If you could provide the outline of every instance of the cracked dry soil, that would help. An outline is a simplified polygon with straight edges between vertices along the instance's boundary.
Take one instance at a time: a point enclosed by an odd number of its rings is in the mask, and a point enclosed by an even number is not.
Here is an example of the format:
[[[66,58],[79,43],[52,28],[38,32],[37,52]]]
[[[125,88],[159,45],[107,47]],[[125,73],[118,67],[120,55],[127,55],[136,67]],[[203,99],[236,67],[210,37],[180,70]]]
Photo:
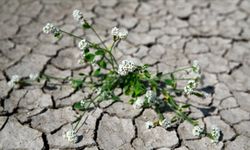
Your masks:
[[[119,149],[130,150],[141,150],[148,149],[167,150],[171,149],[180,150],[199,150],[203,149],[212,150],[245,150],[250,149],[250,77],[250,0],[244,0],[108,0],[0,0],[0,122],[0,149],[54,149],[115,150]],[[216,123],[223,133],[222,141],[217,144],[212,144],[209,139],[205,138],[200,139],[193,136],[191,131],[192,127],[185,121],[170,131],[157,127],[146,131],[144,124],[146,120],[152,120],[158,116],[151,110],[136,110],[126,103],[113,103],[106,101],[97,108],[87,113],[86,122],[79,131],[82,136],[82,140],[76,144],[69,143],[62,137],[62,133],[68,129],[76,114],[70,107],[73,103],[88,95],[88,89],[76,92],[69,86],[61,83],[54,87],[46,83],[27,87],[23,89],[12,90],[7,86],[7,82],[14,73],[26,78],[30,73],[44,72],[59,77],[66,77],[76,75],[81,71],[88,72],[92,70],[86,66],[77,64],[77,58],[79,58],[79,51],[76,47],[76,41],[69,37],[65,37],[59,41],[42,33],[42,27],[48,22],[54,23],[65,30],[95,41],[98,40],[87,31],[82,31],[70,14],[76,8],[83,11],[85,17],[93,23],[98,31],[108,44],[112,41],[109,35],[110,29],[115,26],[126,27],[129,31],[129,35],[126,41],[121,42],[115,55],[118,60],[131,59],[138,63],[147,63],[152,65],[150,71],[166,71],[189,64],[192,60],[197,59],[201,65],[203,76],[203,80],[200,87],[211,92],[211,97],[200,99],[193,97],[186,99],[180,97],[177,101],[191,103],[190,116],[199,119],[199,122],[209,129],[211,125]],[[128,101],[128,97],[122,96],[124,102]],[[163,115],[171,115],[170,111]]]

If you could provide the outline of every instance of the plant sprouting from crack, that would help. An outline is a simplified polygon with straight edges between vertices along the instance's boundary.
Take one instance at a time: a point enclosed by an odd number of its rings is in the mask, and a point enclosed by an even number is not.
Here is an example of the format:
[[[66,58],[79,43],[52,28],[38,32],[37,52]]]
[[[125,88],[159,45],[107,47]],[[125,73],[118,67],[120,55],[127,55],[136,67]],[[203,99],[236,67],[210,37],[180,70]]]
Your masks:
[[[49,23],[43,28],[43,32],[47,34],[51,34],[60,39],[65,35],[67,35],[79,41],[78,46],[82,57],[77,62],[81,64],[86,62],[93,70],[90,74],[80,73],[78,78],[66,78],[62,79],[44,74],[32,74],[27,78],[21,78],[17,75],[14,75],[8,83],[9,86],[19,88],[25,85],[30,84],[35,81],[47,80],[48,82],[52,79],[61,80],[67,83],[70,83],[75,90],[80,90],[86,87],[90,88],[93,93],[90,93],[90,96],[78,102],[74,103],[73,108],[80,113],[79,117],[72,123],[72,129],[65,133],[65,138],[74,143],[78,141],[76,134],[81,126],[80,122],[85,113],[93,106],[96,106],[100,103],[106,100],[120,101],[120,96],[115,93],[116,89],[121,89],[123,94],[130,96],[132,98],[128,101],[135,109],[150,108],[154,110],[159,116],[157,120],[146,122],[146,128],[153,128],[157,126],[161,126],[166,129],[172,128],[174,124],[179,123],[186,120],[194,126],[192,133],[196,136],[207,136],[214,142],[218,142],[220,137],[220,129],[215,126],[210,133],[205,131],[202,127],[200,127],[197,121],[189,117],[187,109],[189,108],[190,104],[186,103],[177,103],[174,99],[178,96],[183,95],[187,97],[190,95],[195,95],[199,97],[204,97],[204,95],[197,87],[201,77],[200,67],[197,61],[193,61],[192,66],[183,67],[167,73],[160,72],[152,73],[148,70],[149,64],[139,65],[130,60],[124,60],[118,64],[117,60],[113,54],[113,52],[119,43],[127,37],[129,31],[115,27],[111,29],[112,42],[111,46],[107,46],[91,24],[84,18],[82,13],[78,10],[73,10],[73,18],[78,21],[84,30],[92,30],[100,41],[100,43],[91,42],[85,38],[73,34],[63,30],[54,25]],[[176,114],[171,118],[164,117],[163,113],[165,112],[166,108],[172,110]],[[179,81],[187,81],[186,86],[181,88],[177,85]],[[177,74],[182,72],[186,73],[188,77],[180,78]]]

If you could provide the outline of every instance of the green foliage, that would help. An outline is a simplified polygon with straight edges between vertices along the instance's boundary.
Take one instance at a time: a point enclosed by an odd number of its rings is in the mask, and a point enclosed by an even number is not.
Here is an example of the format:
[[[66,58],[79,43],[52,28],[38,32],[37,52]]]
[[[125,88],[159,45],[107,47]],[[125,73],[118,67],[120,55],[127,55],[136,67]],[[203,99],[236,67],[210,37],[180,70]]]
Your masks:
[[[177,114],[171,119],[171,123],[186,120],[193,125],[198,125],[197,121],[196,121],[189,117],[185,110],[191,106],[188,104],[180,104],[175,101],[175,97],[179,94],[183,94],[184,89],[177,89],[177,83],[178,79],[176,75],[177,72],[198,69],[199,69],[196,65],[194,69],[192,66],[176,70],[172,72],[168,73],[159,72],[153,75],[148,69],[149,65],[145,64],[140,66],[135,64],[135,69],[124,74],[118,73],[119,67],[117,61],[113,55],[112,51],[119,43],[121,37],[113,36],[113,42],[110,47],[106,46],[104,42],[91,25],[85,20],[82,26],[83,29],[90,29],[96,34],[98,39],[100,39],[100,44],[94,43],[88,40],[88,47],[83,50],[82,56],[88,65],[92,66],[91,74],[79,73],[82,79],[70,79],[70,82],[73,88],[77,90],[84,88],[83,86],[90,87],[93,92],[88,100],[77,102],[73,105],[73,109],[81,111],[85,111],[89,108],[90,104],[97,104],[105,100],[112,99],[115,101],[119,101],[120,99],[119,94],[124,94],[129,96],[132,98],[129,101],[130,104],[136,104],[138,97],[144,97],[141,108],[152,108],[158,113],[159,120],[156,125],[159,125],[159,121],[165,120],[163,114],[165,107],[168,107]],[[149,90],[155,93],[156,98],[156,102],[152,102],[147,98],[145,96]],[[195,90],[196,89],[190,89],[194,91],[190,92],[190,93],[199,97],[205,97],[202,93]],[[67,34],[78,39],[83,39],[70,33]],[[118,89],[122,92],[116,95],[114,91]],[[59,33],[54,35],[54,36],[58,37],[62,36],[60,32]],[[164,98],[160,97],[162,94]],[[63,33],[68,33],[64,31]],[[49,80],[49,78],[45,80]]]
[[[84,80],[78,79],[71,79],[70,82],[71,82],[71,86],[75,89],[77,90],[81,88],[82,88]]]
[[[95,55],[91,53],[87,53],[87,55],[86,53],[84,57],[87,62],[93,62],[93,61],[95,57]]]
[[[90,29],[91,27],[91,25],[87,22],[85,21],[83,25],[81,26],[85,29]]]

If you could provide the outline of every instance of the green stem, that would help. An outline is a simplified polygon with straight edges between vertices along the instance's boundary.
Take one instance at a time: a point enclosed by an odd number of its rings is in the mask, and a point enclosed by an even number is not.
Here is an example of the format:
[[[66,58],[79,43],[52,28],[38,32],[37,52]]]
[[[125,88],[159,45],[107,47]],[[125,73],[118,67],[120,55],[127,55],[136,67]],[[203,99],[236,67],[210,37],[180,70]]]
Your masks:
[[[91,25],[90,28],[95,34],[100,41],[104,47],[104,48],[108,49],[104,42],[96,31]],[[88,22],[86,20],[83,21]]]
[[[71,33],[67,32],[63,30],[59,30],[62,32],[68,35],[78,39],[82,40],[84,39]]]
[[[177,78],[174,80],[194,80],[194,78]]]
[[[111,58],[112,64],[111,64],[114,70],[114,63],[113,63],[114,61],[116,65],[118,65],[115,59],[115,58],[110,51],[108,51],[108,49],[104,42],[96,31],[92,26],[90,26],[92,31],[93,31],[104,47],[108,52],[109,54]]]
[[[77,129],[77,128],[83,116],[84,116],[85,113],[86,113],[86,111],[83,112],[83,114],[81,114],[79,118],[81,118],[77,121],[77,123],[73,129],[73,130],[76,130],[77,133],[80,128]],[[94,100],[96,100],[102,93],[99,94],[97,96],[92,99],[91,99],[92,102],[88,103],[88,105],[87,105],[87,110],[93,102],[94,103]],[[81,126],[82,126],[82,125]],[[77,130],[76,129],[77,129]]]
[[[64,31],[65,30],[60,30],[61,32],[73,37],[78,39],[82,40],[84,39],[80,37],[68,32]],[[106,56],[103,57],[111,64],[113,69],[115,69],[113,62],[113,61],[108,59]],[[99,41],[100,39],[102,43],[102,41],[97,33],[96,32],[93,27],[92,29],[95,33],[95,35],[96,33],[98,38],[99,37]],[[111,57],[111,59],[112,59],[113,55],[107,50],[106,52],[108,52]],[[95,45],[93,43],[87,40],[87,42],[93,45]],[[107,49],[106,46],[104,45],[106,49],[105,50]],[[117,63],[115,60],[116,64],[117,64]]]
[[[193,67],[188,66],[190,67],[186,67],[174,70],[174,71],[163,74],[163,76],[176,73],[177,72],[178,72],[192,68]]]

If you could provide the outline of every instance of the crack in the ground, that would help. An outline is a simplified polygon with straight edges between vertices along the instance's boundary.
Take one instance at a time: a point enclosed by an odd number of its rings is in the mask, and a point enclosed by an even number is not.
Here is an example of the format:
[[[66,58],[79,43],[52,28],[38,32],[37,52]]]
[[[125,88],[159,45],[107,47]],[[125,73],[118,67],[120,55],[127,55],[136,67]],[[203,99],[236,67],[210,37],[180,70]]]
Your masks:
[[[93,138],[95,142],[97,147],[98,147],[99,150],[100,148],[98,142],[97,143],[98,133],[99,125],[105,113],[103,111],[98,118],[96,120],[94,132],[94,137]]]
[[[47,137],[45,133],[42,133],[42,137],[44,145],[43,150],[49,150],[50,148],[49,144],[48,143]]]

